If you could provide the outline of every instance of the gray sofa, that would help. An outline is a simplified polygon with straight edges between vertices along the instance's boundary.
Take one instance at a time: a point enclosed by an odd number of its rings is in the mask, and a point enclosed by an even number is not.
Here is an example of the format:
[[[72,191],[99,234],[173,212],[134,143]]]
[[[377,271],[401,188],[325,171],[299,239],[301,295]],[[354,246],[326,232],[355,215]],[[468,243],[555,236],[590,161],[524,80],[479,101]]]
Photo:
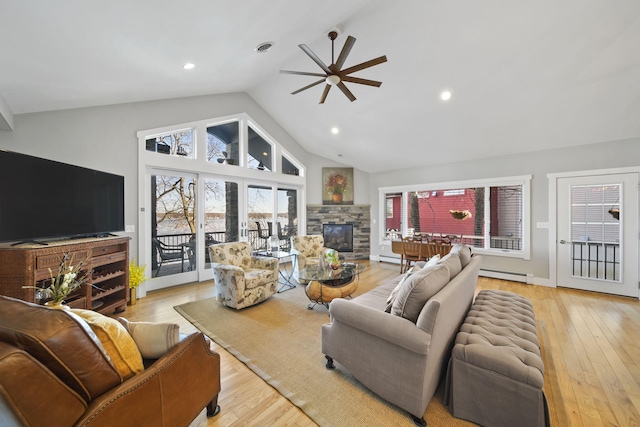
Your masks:
[[[440,263],[425,267],[413,273],[407,273],[351,300],[339,299],[332,301],[329,310],[331,322],[322,326],[322,351],[327,359],[327,368],[332,369],[334,360],[354,375],[359,381],[376,394],[410,413],[416,424],[425,425],[423,415],[445,371],[455,337],[472,304],[481,260],[481,256],[471,255],[470,249],[464,245],[455,245],[450,256],[442,259]],[[394,289],[396,293],[395,300],[388,302]],[[407,297],[407,287],[411,294]]]

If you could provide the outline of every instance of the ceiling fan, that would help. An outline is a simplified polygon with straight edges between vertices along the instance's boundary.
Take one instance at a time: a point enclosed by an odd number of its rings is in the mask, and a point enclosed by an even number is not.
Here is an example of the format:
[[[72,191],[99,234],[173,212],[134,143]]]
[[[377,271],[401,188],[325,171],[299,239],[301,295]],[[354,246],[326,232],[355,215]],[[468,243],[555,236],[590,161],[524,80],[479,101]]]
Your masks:
[[[332,62],[330,66],[325,65],[313,51],[304,44],[298,45],[324,72],[324,74],[307,72],[280,70],[281,74],[291,74],[322,77],[321,79],[291,93],[294,95],[324,82],[327,83],[320,99],[320,104],[324,103],[329,92],[332,86],[336,86],[353,102],[356,98],[343,82],[362,84],[371,86],[380,87],[382,82],[355,77],[348,75],[355,72],[386,62],[387,59],[385,55],[379,57],[345,69],[341,69],[345,62],[356,40],[353,36],[348,37],[336,62],[334,59],[334,42],[338,35],[337,31],[330,31],[328,36],[332,44]]]

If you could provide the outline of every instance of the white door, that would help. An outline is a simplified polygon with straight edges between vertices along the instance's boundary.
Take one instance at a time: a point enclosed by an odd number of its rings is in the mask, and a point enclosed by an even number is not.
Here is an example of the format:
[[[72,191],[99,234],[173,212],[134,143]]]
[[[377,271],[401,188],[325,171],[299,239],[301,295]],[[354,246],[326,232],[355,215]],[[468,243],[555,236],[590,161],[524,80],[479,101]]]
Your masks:
[[[633,173],[566,178],[559,178],[557,182],[557,277],[559,286],[626,296],[638,297],[638,174]]]

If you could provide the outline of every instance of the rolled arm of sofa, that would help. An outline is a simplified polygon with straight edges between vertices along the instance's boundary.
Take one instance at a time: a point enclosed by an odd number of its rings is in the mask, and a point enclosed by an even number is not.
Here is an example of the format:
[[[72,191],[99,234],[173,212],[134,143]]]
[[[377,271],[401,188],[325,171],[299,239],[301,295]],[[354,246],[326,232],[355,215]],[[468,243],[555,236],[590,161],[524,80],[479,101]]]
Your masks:
[[[365,306],[346,299],[335,299],[330,303],[329,312],[333,322],[341,322],[370,335],[376,336],[383,340],[418,354],[427,355],[431,339],[431,335],[420,329],[413,323],[407,319]],[[324,326],[330,328],[331,323]]]
[[[210,342],[200,331],[187,336],[143,372],[129,379],[117,387],[100,396],[91,402],[85,416],[75,425],[90,426],[132,426],[143,425],[166,426],[188,425],[204,408],[211,404],[215,407],[220,389],[220,355],[210,349]]]

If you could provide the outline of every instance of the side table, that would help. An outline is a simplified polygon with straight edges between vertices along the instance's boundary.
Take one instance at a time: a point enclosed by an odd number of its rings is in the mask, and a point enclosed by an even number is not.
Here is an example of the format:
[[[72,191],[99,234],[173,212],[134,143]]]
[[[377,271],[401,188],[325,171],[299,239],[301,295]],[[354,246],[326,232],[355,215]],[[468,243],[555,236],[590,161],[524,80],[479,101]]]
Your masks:
[[[255,251],[254,255],[258,256],[276,258],[279,260],[279,265],[283,268],[280,268],[279,273],[280,277],[278,281],[280,286],[277,292],[281,293],[296,287],[296,283],[291,281],[297,260],[296,254],[284,251]],[[287,263],[281,262],[286,258],[291,258],[291,268],[288,272],[286,265]]]

